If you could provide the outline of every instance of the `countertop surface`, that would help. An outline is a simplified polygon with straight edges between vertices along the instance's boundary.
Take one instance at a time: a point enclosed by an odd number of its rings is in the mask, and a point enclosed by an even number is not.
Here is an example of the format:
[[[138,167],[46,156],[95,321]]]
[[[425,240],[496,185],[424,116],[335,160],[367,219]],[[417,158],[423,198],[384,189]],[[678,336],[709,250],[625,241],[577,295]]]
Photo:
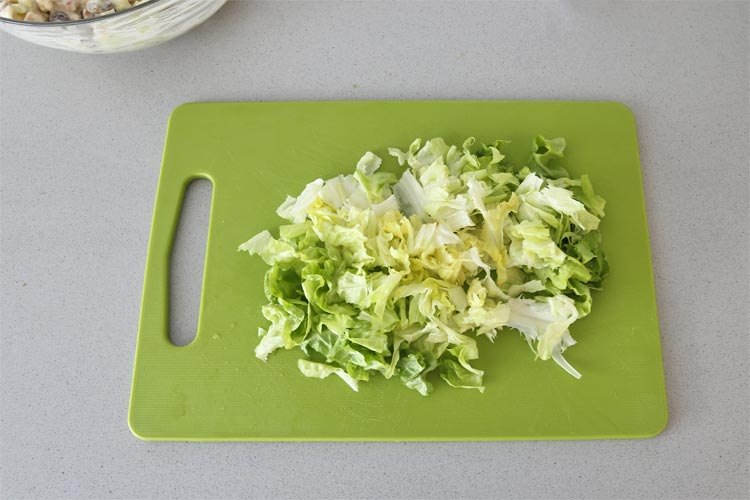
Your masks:
[[[86,56],[43,49],[0,33],[0,458],[2,498],[363,498],[367,497],[684,498],[747,498],[749,438],[748,349],[750,170],[748,151],[750,105],[748,44],[750,9],[749,2],[262,2],[230,1],[214,18],[179,39],[142,52],[105,56]],[[167,118],[174,107],[189,101],[356,100],[366,99],[546,99],[622,101],[632,109],[637,120],[671,419],[663,434],[648,440],[552,442],[414,443],[151,443],[138,440],[129,431],[126,420],[145,257]],[[198,238],[186,238],[176,288],[199,281],[200,270],[185,263],[201,251]],[[191,296],[187,291],[177,306],[189,312]],[[188,209],[198,213],[202,202],[197,193]]]

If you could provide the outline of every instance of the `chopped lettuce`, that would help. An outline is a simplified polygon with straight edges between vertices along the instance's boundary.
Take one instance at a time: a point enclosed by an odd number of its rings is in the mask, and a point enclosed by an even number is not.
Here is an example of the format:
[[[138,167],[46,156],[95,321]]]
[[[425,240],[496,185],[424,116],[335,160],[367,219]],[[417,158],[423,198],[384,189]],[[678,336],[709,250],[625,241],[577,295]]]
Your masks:
[[[591,312],[591,289],[599,289],[609,269],[602,250],[599,224],[604,214],[605,201],[594,193],[589,177],[573,178],[554,161],[563,158],[565,140],[535,137],[528,165],[516,170],[505,163],[504,140],[481,146],[471,137],[460,146],[449,145],[439,137],[423,143],[418,138],[405,151],[390,147],[388,151],[402,169],[400,177],[380,170],[383,160],[369,151],[361,158],[352,174],[309,183],[297,197],[288,196],[276,212],[290,223],[280,227],[278,239],[265,230],[241,245],[239,249],[261,257],[269,267],[263,284],[268,302],[261,310],[269,325],[260,329],[255,355],[264,361],[277,349],[299,349],[304,357],[298,361],[299,370],[307,377],[320,378],[336,375],[354,390],[372,375],[398,379],[407,387],[427,396],[433,388],[431,380],[441,379],[452,387],[484,390],[483,373],[472,364],[480,355],[475,337],[483,335],[492,340],[503,330],[515,329],[523,335],[538,360],[552,360],[575,378],[582,376],[562,355],[575,341],[570,333],[571,324]]]

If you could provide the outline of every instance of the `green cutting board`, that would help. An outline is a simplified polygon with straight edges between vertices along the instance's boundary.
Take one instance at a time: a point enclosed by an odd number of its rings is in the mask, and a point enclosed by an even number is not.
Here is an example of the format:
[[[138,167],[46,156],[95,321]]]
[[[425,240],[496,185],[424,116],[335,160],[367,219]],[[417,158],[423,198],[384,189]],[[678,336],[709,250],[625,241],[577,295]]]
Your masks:
[[[179,106],[170,119],[148,253],[128,423],[134,435],[146,440],[480,440],[628,438],[656,436],[667,424],[667,407],[644,200],[634,117],[627,107],[613,102],[336,102],[202,103]],[[351,172],[360,156],[368,150],[384,156],[388,146],[406,147],[413,139],[441,136],[452,144],[471,136],[485,142],[500,138],[513,140],[508,152],[511,163],[527,160],[534,134],[566,138],[568,146],[563,164],[574,174],[588,173],[598,193],[607,199],[607,214],[601,227],[611,270],[603,291],[594,293],[593,313],[573,325],[572,333],[579,343],[566,351],[566,357],[584,376],[577,381],[552,362],[535,361],[525,341],[514,331],[501,333],[494,344],[480,338],[477,367],[485,371],[486,392],[452,389],[437,379],[434,393],[426,398],[394,381],[376,377],[354,392],[334,376],[324,380],[304,378],[295,368],[299,352],[277,352],[264,364],[253,353],[262,316],[264,263],[237,250],[238,245],[265,228],[273,230],[282,222],[274,212],[286,195],[298,193],[309,181]],[[197,338],[181,348],[170,343],[168,331],[170,253],[186,187],[196,178],[208,178],[214,185]]]

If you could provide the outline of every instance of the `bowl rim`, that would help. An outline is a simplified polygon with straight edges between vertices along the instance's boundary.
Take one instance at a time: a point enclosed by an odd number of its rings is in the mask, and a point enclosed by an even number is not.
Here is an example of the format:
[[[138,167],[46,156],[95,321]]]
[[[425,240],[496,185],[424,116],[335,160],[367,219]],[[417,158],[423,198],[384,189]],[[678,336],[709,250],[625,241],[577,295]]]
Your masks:
[[[84,19],[70,21],[42,22],[35,22],[11,19],[0,16],[0,22],[9,24],[36,27],[58,27],[88,24],[102,20],[109,19],[150,6],[161,1],[162,0],[147,0],[138,5],[134,5],[127,9],[109,14],[101,16]]]

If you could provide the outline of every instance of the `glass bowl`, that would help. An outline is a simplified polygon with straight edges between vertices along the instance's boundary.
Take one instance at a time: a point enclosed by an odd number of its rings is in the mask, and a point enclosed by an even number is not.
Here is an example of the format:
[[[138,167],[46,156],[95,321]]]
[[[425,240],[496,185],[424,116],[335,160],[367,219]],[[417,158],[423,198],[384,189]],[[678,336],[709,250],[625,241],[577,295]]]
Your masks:
[[[0,17],[0,28],[14,36],[39,45],[70,51],[86,53],[110,53],[137,50],[168,41],[184,33],[203,22],[217,11],[228,0],[149,0],[126,10],[103,16],[74,21],[41,23],[13,20]]]

